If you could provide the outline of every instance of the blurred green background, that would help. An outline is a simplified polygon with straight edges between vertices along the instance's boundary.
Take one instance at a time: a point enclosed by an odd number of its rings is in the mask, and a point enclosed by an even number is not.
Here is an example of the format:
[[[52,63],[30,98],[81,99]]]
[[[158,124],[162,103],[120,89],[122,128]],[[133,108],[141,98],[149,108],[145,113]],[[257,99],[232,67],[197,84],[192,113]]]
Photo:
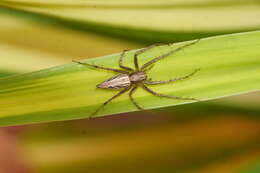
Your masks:
[[[79,173],[92,172],[97,173],[104,172],[108,173],[126,172],[155,173],[159,172],[196,173],[260,173],[260,109],[259,105],[260,93],[252,93],[208,102],[179,106],[171,108],[109,116],[100,118],[0,128],[0,173],[38,173],[75,172]],[[108,1],[98,0],[94,1],[90,0],[46,0],[22,0],[18,1],[2,0],[0,4],[0,77],[33,71],[68,63],[73,59],[90,58],[119,52],[125,49],[140,48],[156,42],[169,43],[229,33],[235,33],[260,29],[260,0],[194,0],[190,1],[172,0],[150,0],[134,1],[112,0]]]

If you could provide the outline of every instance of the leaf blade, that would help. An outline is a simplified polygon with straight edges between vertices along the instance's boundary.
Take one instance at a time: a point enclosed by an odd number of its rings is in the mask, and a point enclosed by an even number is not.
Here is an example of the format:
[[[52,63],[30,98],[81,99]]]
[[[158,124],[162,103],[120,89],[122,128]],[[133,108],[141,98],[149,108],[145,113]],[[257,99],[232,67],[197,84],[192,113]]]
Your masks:
[[[259,73],[260,75],[260,58],[259,45],[260,31],[252,32],[215,37],[201,40],[200,42],[157,63],[148,75],[161,80],[185,75],[197,68],[201,68],[201,71],[190,79],[176,83],[151,87],[161,93],[182,96],[187,96],[203,100],[207,100],[259,90],[260,86]],[[97,84],[114,75],[113,73],[101,71],[86,67],[79,64],[72,63],[36,72],[4,78],[0,80],[0,125],[8,125],[30,123],[74,119],[90,117],[97,107],[109,98],[115,94],[115,92],[98,89],[94,88]],[[191,101],[180,101],[158,98],[140,89],[139,89],[135,95],[137,102],[147,109],[177,105],[187,103]],[[115,100],[104,109],[100,111],[99,116],[103,116],[118,113],[135,111],[136,109],[130,102],[126,94]],[[184,43],[169,46],[167,45],[158,47],[146,53],[139,58],[142,64],[154,57],[173,49]],[[117,67],[117,62],[120,54],[116,54],[108,56],[84,60],[87,62],[102,65],[109,67]],[[127,54],[125,64],[133,66],[133,50]]]

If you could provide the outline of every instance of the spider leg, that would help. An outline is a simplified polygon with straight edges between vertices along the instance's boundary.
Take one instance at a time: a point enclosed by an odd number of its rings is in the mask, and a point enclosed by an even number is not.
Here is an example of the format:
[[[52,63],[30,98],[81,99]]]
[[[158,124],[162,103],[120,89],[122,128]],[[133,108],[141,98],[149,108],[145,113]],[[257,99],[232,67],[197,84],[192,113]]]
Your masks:
[[[133,99],[132,95],[136,90],[138,87],[139,86],[134,86],[129,93],[129,97],[131,101],[139,110],[143,110],[143,108],[137,104],[137,102]]]
[[[95,65],[86,63],[84,62],[85,63],[82,62],[73,60],[73,62],[84,65],[94,67],[94,68],[106,70],[116,72],[126,74],[130,74],[126,71],[124,71],[122,70],[116,69],[105,67]]]
[[[181,77],[168,80],[164,81],[144,81],[143,83],[150,85],[163,84],[164,84],[177,81],[186,79],[192,76],[201,69],[195,69],[193,72],[185,76]]]
[[[143,53],[148,50],[160,45],[163,45],[158,43],[156,44],[154,44],[147,47],[139,50],[135,52],[134,56],[134,60],[135,68],[138,72],[139,71],[138,56],[139,55]]]
[[[152,64],[152,65],[145,69],[144,68],[144,72],[146,72],[150,70],[154,67],[154,64]]]
[[[184,45],[173,50],[167,53],[157,57],[151,60],[146,63],[141,67],[141,71],[144,71],[144,69],[158,61],[171,55],[183,49],[192,45],[193,45],[199,41],[199,39],[195,41]]]
[[[127,51],[128,50],[123,50],[123,51],[120,56],[119,62],[119,66],[123,69],[133,72],[134,70],[131,68],[123,65],[123,60],[124,56]]]
[[[147,87],[148,86],[142,85],[142,88],[148,92],[154,95],[159,97],[163,97],[175,99],[180,100],[195,100],[199,101],[197,99],[193,98],[182,97],[174,96],[167,95],[159,93],[156,92]]]
[[[129,90],[131,87],[132,86],[125,88],[109,99],[100,106],[99,106],[95,112],[91,114],[93,115],[90,117],[90,118],[100,111],[102,108],[114,99],[118,97]]]

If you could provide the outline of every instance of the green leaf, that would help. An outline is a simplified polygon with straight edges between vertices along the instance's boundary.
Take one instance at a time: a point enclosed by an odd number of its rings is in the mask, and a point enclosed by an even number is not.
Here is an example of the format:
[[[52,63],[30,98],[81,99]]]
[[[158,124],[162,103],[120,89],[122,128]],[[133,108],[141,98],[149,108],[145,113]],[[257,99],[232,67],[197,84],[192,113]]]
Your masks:
[[[196,44],[174,54],[159,62],[148,72],[148,76],[155,80],[165,80],[186,75],[198,68],[202,69],[191,78],[171,84],[160,85],[150,87],[155,91],[166,94],[178,96],[192,97],[202,100],[208,100],[233,95],[260,90],[260,82],[259,78],[260,72],[260,31],[250,32],[209,38],[201,40]],[[0,79],[0,125],[29,124],[27,123],[67,120],[90,117],[93,112],[104,102],[119,91],[97,89],[96,85],[116,74],[109,72],[95,69],[74,63],[64,65],[36,72],[4,78]],[[185,100],[175,100],[153,96],[140,88],[134,95],[135,100],[146,109],[177,105],[192,102]],[[129,100],[128,95],[124,95],[116,99],[99,112],[97,116],[102,116],[125,112],[129,112],[137,110]],[[155,57],[170,51],[186,43],[160,46],[148,51],[139,57],[141,65]],[[82,61],[99,65],[116,68],[119,56],[118,54],[108,56],[90,59]],[[133,53],[136,51],[130,51],[126,56],[124,64],[133,67]]]
[[[75,31],[66,29],[66,27],[52,27],[48,25],[43,25],[33,22],[29,22],[17,16],[1,15],[2,10],[0,7],[0,50],[1,54],[0,63],[0,73],[22,73],[29,72],[64,64],[69,62],[76,57],[95,57],[119,52],[125,49],[135,49],[143,46],[142,44],[132,43],[126,40],[119,40],[115,38],[107,37],[90,33],[75,32]]]
[[[231,0],[222,1],[202,0],[189,2],[183,1],[161,0],[163,1],[137,1],[139,0],[129,1],[115,0],[107,2],[102,0],[94,1],[83,1],[79,0],[73,1],[69,0],[65,1],[46,1],[40,0],[36,2],[31,0],[17,1],[6,0],[0,2],[3,14],[9,14],[24,18],[40,23],[49,24],[53,26],[58,26],[85,32],[91,32],[146,43],[155,41],[162,42],[166,42],[187,40],[221,34],[256,30],[260,28],[260,20],[258,20],[260,13],[260,9],[259,2],[255,0],[241,0],[237,1]]]

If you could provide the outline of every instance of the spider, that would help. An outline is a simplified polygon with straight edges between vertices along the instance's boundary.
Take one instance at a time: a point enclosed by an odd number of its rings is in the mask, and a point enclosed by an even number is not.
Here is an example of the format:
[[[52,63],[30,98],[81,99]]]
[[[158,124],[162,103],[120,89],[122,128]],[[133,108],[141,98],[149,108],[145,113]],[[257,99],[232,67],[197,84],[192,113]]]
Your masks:
[[[147,85],[151,85],[164,84],[177,81],[186,79],[192,76],[201,69],[196,69],[191,73],[185,76],[172,79],[163,81],[153,81],[148,78],[146,72],[151,69],[152,65],[160,60],[177,52],[184,48],[194,44],[200,40],[196,40],[196,41],[186,44],[169,52],[155,58],[147,62],[143,66],[139,67],[138,58],[139,55],[159,45],[155,44],[139,50],[134,53],[134,63],[135,69],[128,67],[123,65],[123,59],[125,54],[127,50],[124,50],[121,54],[118,62],[120,69],[109,68],[78,61],[72,61],[79,64],[89,66],[96,68],[116,72],[120,74],[114,76],[97,85],[96,88],[107,89],[112,89],[121,90],[116,94],[112,97],[106,101],[93,112],[92,116],[96,114],[106,105],[114,99],[118,97],[124,93],[130,90],[129,95],[131,102],[135,105],[138,110],[144,110],[133,98],[133,93],[138,89],[136,88],[141,87],[148,92],[156,96],[169,98],[173,99],[184,100],[198,100],[193,98],[173,96],[167,95],[160,93],[158,93],[150,89]]]

